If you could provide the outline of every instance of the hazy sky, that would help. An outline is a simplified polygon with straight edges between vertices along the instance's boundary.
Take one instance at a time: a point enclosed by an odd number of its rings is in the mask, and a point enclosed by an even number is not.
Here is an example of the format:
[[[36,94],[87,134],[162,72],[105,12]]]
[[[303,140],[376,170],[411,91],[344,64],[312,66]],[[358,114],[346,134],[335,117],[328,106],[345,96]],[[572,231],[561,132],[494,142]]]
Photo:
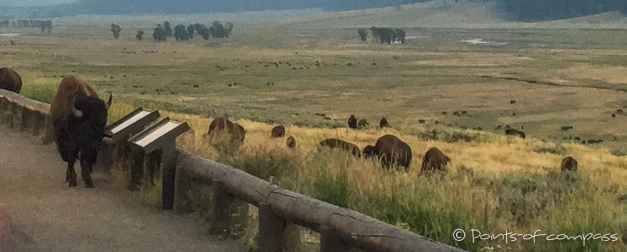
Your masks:
[[[74,2],[78,0],[0,0],[0,7],[3,6],[26,6],[47,5],[52,5],[56,4]]]

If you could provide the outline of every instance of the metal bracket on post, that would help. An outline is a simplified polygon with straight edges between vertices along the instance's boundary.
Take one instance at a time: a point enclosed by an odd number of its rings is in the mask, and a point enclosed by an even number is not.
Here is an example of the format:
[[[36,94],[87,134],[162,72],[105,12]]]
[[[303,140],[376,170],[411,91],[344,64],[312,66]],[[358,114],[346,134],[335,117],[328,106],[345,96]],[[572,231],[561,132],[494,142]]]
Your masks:
[[[174,198],[175,179],[176,173],[175,169],[176,163],[176,137],[190,129],[189,125],[185,122],[181,123],[175,121],[171,121],[169,117],[166,117],[148,127],[135,135],[127,141],[143,149],[146,154],[150,154],[154,151],[161,149],[162,153],[161,158],[161,162],[163,167],[162,176],[162,210],[173,210]]]
[[[127,139],[131,136],[141,131],[151,122],[159,118],[160,116],[159,111],[145,111],[141,106],[116,121],[105,127],[105,134],[111,137],[116,144],[127,144]],[[99,152],[96,167],[102,170],[106,171],[110,170],[113,160],[112,161],[113,146],[103,145],[101,150]]]

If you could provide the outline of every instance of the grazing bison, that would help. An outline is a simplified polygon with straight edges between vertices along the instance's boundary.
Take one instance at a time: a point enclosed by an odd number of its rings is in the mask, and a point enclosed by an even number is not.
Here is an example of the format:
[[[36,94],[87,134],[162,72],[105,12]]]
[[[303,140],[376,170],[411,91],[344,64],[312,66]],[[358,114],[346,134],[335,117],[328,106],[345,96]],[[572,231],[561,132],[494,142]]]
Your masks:
[[[100,99],[95,91],[84,80],[72,75],[67,75],[62,79],[57,92],[52,101],[50,109],[53,121],[53,126],[57,148],[63,160],[68,163],[66,174],[66,181],[69,187],[74,187],[78,185],[77,180],[77,175],[74,169],[74,165],[77,159],[80,159],[81,172],[81,176],[86,188],[93,188],[93,183],[91,179],[92,168],[97,158],[97,147],[104,141],[111,142],[110,138],[105,137],[104,130],[107,121],[108,111],[111,104],[112,96],[109,91],[109,99],[107,103]]]
[[[294,137],[290,135],[287,139],[286,144],[289,148],[294,148],[296,146],[296,142]]]
[[[284,137],[285,133],[285,127],[283,125],[279,125],[274,127],[273,127],[271,131],[271,138],[279,138]]]
[[[366,119],[360,119],[357,124],[359,128],[362,128],[368,126],[369,124]]]
[[[22,80],[20,75],[12,69],[11,68],[3,67],[5,68],[0,68],[0,89],[11,91],[16,93],[20,93],[22,86]]]
[[[432,147],[424,155],[420,173],[428,175],[436,171],[445,171],[444,167],[447,163],[451,161],[451,159],[440,151],[437,147]]]
[[[389,123],[388,122],[384,116],[380,121],[380,126],[381,128],[386,127],[390,127]]]
[[[567,156],[569,157],[564,158],[561,163],[561,171],[564,172],[568,170],[569,171],[571,171],[576,172],[578,167],[578,162],[571,156]]]
[[[352,114],[351,114],[348,120],[348,124],[349,128],[356,129],[357,127],[357,121],[356,117]]]
[[[396,29],[394,30],[395,36],[395,40],[398,41],[400,41],[402,45],[403,44],[405,43],[406,32],[404,30],[400,29]]]
[[[114,38],[117,39],[118,39],[121,31],[121,27],[119,25],[115,24],[111,24],[111,29],[110,29],[113,34]]]
[[[231,122],[225,114],[224,116],[215,118],[210,124],[208,131],[206,135],[212,136],[220,132],[225,133],[229,133],[232,141],[238,140],[237,142],[241,143],[245,140],[245,135],[247,132],[242,126],[236,123]]]
[[[140,41],[144,38],[143,37],[144,33],[145,35],[144,31],[140,30],[138,32],[137,30],[136,39]]]
[[[358,146],[349,142],[340,139],[332,138],[330,139],[326,139],[320,142],[319,144],[322,148],[326,146],[332,149],[336,148],[340,148],[348,151],[352,153],[352,155],[358,158],[362,157],[361,156],[361,151]]]
[[[360,28],[359,30],[358,28],[358,33],[360,37],[360,38],[362,41],[366,41],[367,40],[367,36],[368,32],[364,28]]]
[[[519,130],[511,128],[507,128],[505,131],[505,134],[508,135],[518,136],[524,139],[526,138],[526,134],[523,132]]]
[[[410,146],[406,143],[401,140],[397,137],[392,135],[384,135],[377,140],[374,146],[369,145],[364,148],[363,153],[365,158],[368,158],[372,156],[383,157],[381,162],[384,168],[389,168],[393,164],[405,167],[405,171],[408,171],[409,166],[411,162],[412,156],[412,151]]]

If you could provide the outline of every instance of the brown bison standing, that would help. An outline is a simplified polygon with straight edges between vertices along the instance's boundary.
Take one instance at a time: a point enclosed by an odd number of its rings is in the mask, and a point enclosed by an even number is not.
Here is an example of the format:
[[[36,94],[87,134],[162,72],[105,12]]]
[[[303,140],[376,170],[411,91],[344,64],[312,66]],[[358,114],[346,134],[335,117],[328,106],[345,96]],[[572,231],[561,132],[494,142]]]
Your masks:
[[[107,103],[100,99],[95,91],[84,80],[72,75],[67,75],[62,79],[57,92],[51,103],[51,112],[57,148],[63,160],[68,163],[66,174],[66,181],[69,187],[73,187],[77,186],[77,175],[74,168],[75,161],[79,158],[81,167],[81,176],[86,188],[93,188],[93,183],[91,179],[92,168],[97,158],[97,148],[102,141],[111,141],[111,139],[106,137],[104,131],[107,120],[108,112],[112,99],[111,93],[109,91],[109,99]]]
[[[284,137],[285,133],[285,127],[282,125],[277,125],[279,126],[275,126],[271,131],[271,138],[279,138]]]
[[[386,118],[384,116],[380,121],[380,126],[381,128],[386,127],[390,127],[390,126]]]
[[[296,146],[296,142],[294,137],[290,135],[287,139],[286,144],[289,148],[294,148]]]
[[[11,91],[16,93],[20,93],[22,86],[22,80],[20,75],[12,69],[11,68],[3,67],[5,68],[0,68],[0,89]]]
[[[523,132],[519,130],[511,128],[509,128],[505,130],[505,134],[508,135],[518,136],[524,139],[526,138],[526,134]]]
[[[240,143],[244,141],[247,131],[240,125],[236,123],[231,122],[225,114],[224,116],[215,118],[210,124],[208,131],[206,135],[212,136],[219,132],[225,133],[229,133],[231,136],[231,140],[238,140]]]
[[[357,127],[357,121],[356,117],[352,114],[351,114],[348,120],[348,124],[349,128],[356,129]]]
[[[569,157],[564,158],[561,163],[561,171],[563,172],[569,170],[567,171],[571,171],[576,172],[578,168],[578,162],[571,156],[567,156]]]
[[[358,122],[358,126],[359,128],[363,128],[369,125],[369,124],[366,119],[360,119]]]
[[[340,148],[348,151],[352,153],[352,155],[358,158],[362,157],[361,156],[361,152],[360,148],[356,145],[346,141],[340,139],[333,138],[329,139],[325,139],[318,144],[322,147],[326,146],[332,149],[336,148]]]
[[[374,146],[369,145],[364,148],[363,153],[365,158],[368,158],[372,156],[382,156],[382,160],[381,162],[384,168],[389,168],[393,164],[405,167],[405,171],[408,171],[409,166],[411,162],[412,156],[412,151],[410,146],[406,143],[401,140],[397,137],[392,135],[384,135],[377,140]]]
[[[420,174],[426,173],[429,174],[435,171],[444,171],[444,167],[447,163],[451,161],[451,159],[443,153],[436,147],[432,147],[424,155]]]

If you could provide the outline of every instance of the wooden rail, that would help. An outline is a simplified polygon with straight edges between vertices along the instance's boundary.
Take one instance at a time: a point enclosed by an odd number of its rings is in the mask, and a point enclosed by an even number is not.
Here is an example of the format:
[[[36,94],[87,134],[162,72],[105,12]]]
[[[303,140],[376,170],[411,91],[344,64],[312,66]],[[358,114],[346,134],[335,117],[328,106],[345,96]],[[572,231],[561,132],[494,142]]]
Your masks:
[[[281,251],[286,237],[291,229],[286,227],[294,224],[312,229],[320,234],[320,251],[348,251],[354,249],[370,252],[451,251],[465,251],[399,228],[371,217],[306,196],[288,190],[235,168],[191,154],[177,148],[174,155],[176,160],[173,202],[174,211],[180,215],[192,212],[191,203],[188,193],[194,180],[211,185],[213,189],[213,210],[212,227],[226,227],[231,214],[224,210],[238,198],[259,208],[259,231],[257,241],[258,251],[265,252]],[[42,137],[44,144],[53,142],[53,134],[49,104],[41,103],[12,92],[0,90],[0,119],[11,127],[24,132],[30,130],[34,136]]]

